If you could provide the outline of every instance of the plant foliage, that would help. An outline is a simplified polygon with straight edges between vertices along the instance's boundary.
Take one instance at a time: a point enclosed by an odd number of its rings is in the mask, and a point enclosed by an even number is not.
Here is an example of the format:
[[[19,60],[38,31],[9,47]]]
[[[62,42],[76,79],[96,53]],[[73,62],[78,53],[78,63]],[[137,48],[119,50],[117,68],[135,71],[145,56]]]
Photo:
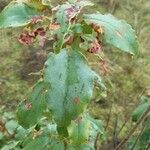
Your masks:
[[[15,149],[31,150],[35,149],[54,150],[60,149],[61,150],[94,150],[97,146],[96,144],[97,138],[104,136],[104,132],[101,121],[92,119],[87,112],[87,107],[94,94],[95,88],[98,94],[102,94],[104,90],[106,90],[101,78],[96,72],[91,69],[88,56],[95,57],[103,61],[101,57],[103,54],[103,42],[110,44],[122,50],[131,54],[138,54],[138,45],[134,31],[125,21],[120,21],[111,15],[103,15],[99,13],[91,14],[87,14],[81,13],[82,8],[93,5],[92,2],[79,0],[70,0],[61,5],[55,6],[51,6],[49,0],[14,0],[0,13],[0,28],[17,27],[24,26],[25,28],[19,38],[20,43],[27,45],[39,41],[40,45],[43,46],[47,40],[53,45],[48,45],[53,48],[53,53],[49,54],[43,70],[43,76],[34,87],[32,93],[23,101],[18,105],[17,116],[19,125],[12,121],[8,122],[5,126],[12,135],[16,129],[16,141],[13,141],[3,148],[4,149],[12,144]],[[135,118],[139,115],[135,112],[134,117]],[[22,136],[26,134],[24,138]]]

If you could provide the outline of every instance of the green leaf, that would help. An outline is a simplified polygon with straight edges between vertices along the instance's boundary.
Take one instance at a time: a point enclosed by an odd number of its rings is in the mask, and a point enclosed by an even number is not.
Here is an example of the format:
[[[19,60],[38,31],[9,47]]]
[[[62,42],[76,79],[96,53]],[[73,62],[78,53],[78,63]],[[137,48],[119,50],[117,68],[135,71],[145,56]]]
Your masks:
[[[70,50],[64,49],[58,54],[51,54],[45,64],[44,77],[44,82],[49,83],[48,94],[48,105],[53,114],[54,118],[56,122],[59,127],[66,127],[70,124],[71,120],[76,118],[80,114],[84,111],[90,100],[93,94],[93,90],[95,83],[96,82],[98,86],[100,86],[105,87],[102,83],[101,79],[95,72],[90,69],[88,65],[86,60],[82,54],[77,51]]]
[[[76,145],[76,146],[72,144],[68,144],[67,147],[67,149],[65,150],[93,150],[95,149],[88,144],[86,144]]]
[[[21,139],[25,138],[25,137],[27,133],[27,129],[26,131],[23,127],[19,126],[16,131],[15,138],[18,140],[23,140]]]
[[[25,3],[31,7],[32,7],[39,11],[42,11],[47,8],[47,5],[50,9],[51,8],[51,4],[49,0],[26,0]]]
[[[91,1],[87,0],[79,0],[81,1],[75,0],[68,0],[69,3],[75,4],[82,7],[89,6],[93,6],[94,5]]]
[[[73,144],[74,143],[75,145],[79,145],[86,142],[88,140],[89,136],[89,130],[91,126],[90,125],[89,119],[88,121],[87,118],[78,117],[76,120],[72,121],[71,125],[68,127],[68,131],[69,131],[70,138]]]
[[[56,127],[58,126],[55,124],[48,124],[47,122],[47,126],[43,128],[43,133],[48,134],[56,134],[57,132]]]
[[[1,13],[0,16],[0,28],[17,27],[24,26],[30,23],[32,17],[39,15],[40,15],[38,11],[24,3],[19,1],[14,1],[12,2],[6,7],[5,8]]]
[[[106,42],[107,43],[112,45],[126,52],[133,54],[137,54],[138,52],[138,43],[136,38],[135,33],[131,26],[128,24],[123,20],[119,20],[114,17],[113,16],[109,14],[105,15],[99,13],[97,14],[85,14],[84,17],[84,21],[88,24],[93,24],[100,27],[104,30],[104,38]]]
[[[71,144],[68,146],[67,144],[67,149],[65,150],[93,150],[95,149],[90,146],[91,145],[85,144],[80,144],[82,145],[75,146]]]
[[[17,117],[20,125],[24,127],[24,128],[28,128],[36,124],[38,120],[42,117],[43,111],[45,110],[46,106],[46,89],[45,91],[46,85],[42,82],[44,81],[39,81],[34,88],[33,91],[30,96],[28,100],[23,101],[18,107],[17,113]]]
[[[150,104],[150,100],[149,97],[143,96],[140,97],[140,102],[141,104],[149,102]]]
[[[73,25],[71,30],[72,30],[74,34],[80,34],[84,31],[83,30],[82,28],[83,28],[81,24],[77,23],[74,25]]]
[[[1,149],[2,150],[15,150],[13,149],[18,150],[17,147],[17,146],[19,142],[17,141],[11,140],[6,144],[8,145],[4,145]]]
[[[67,144],[67,149],[65,150],[77,150],[73,147],[75,146],[71,144]]]
[[[64,143],[56,140],[55,139],[51,139],[51,141],[49,145],[49,149],[47,150],[65,150]]]
[[[148,126],[144,131],[140,137],[139,140],[141,146],[143,149],[144,145],[146,148],[150,142],[150,126],[149,128],[150,123]]]
[[[87,144],[83,144],[76,149],[78,150],[93,150],[95,149],[91,147],[91,146]]]
[[[61,24],[64,25],[68,24],[69,20],[70,22],[72,18],[77,17],[77,16],[80,12],[80,10],[84,7],[93,5],[92,4],[92,3],[88,1],[84,0],[86,1],[78,1],[74,3],[71,4],[67,3],[60,5],[59,5],[55,8],[56,10],[56,12],[54,16],[56,22]]]
[[[13,112],[4,112],[3,117],[5,120],[11,120],[15,118],[15,116]]]
[[[8,121],[5,125],[5,129],[6,128],[9,134],[13,135],[15,132],[18,126],[18,123],[16,121],[12,120]]]
[[[147,103],[144,103],[138,106],[132,114],[132,119],[133,121],[137,121],[146,110],[150,107],[150,103],[149,102],[145,102]]]
[[[0,131],[0,141],[2,141],[4,137],[3,133]]]
[[[56,23],[60,24],[60,28],[53,33],[56,37],[56,34],[58,39],[57,41],[54,45],[54,50],[55,48],[56,53],[60,53],[58,52],[62,49],[64,42],[65,44],[65,39],[70,30],[72,22],[71,20],[74,18],[76,18],[80,12],[83,7],[87,6],[91,6],[92,4],[91,2],[87,1],[80,1],[78,2],[66,3],[62,5],[57,6],[56,9],[56,13],[54,15],[54,22],[58,22]]]
[[[72,143],[77,146],[78,145],[82,145],[83,143],[87,143],[89,146],[94,148],[94,143],[96,139],[97,135],[98,134],[102,135],[104,134],[104,130],[102,124],[103,123],[99,120],[96,120],[92,118],[87,114],[82,114],[84,115],[79,117],[75,120],[73,120],[68,128],[69,136],[71,140]]]
[[[59,54],[60,49],[62,49],[63,43],[64,45],[66,35],[69,33],[69,30],[71,26],[70,22],[72,18],[76,16],[79,12],[78,6],[77,8],[74,4],[71,4],[67,3],[62,5],[57,6],[57,10],[54,16],[54,21],[56,21],[59,25],[60,23],[60,28],[53,33],[55,37],[56,36],[56,34],[58,39],[56,43],[54,43],[54,48],[57,54],[58,52]],[[70,9],[73,10],[73,14],[72,12],[70,16],[68,13],[68,12]]]
[[[44,5],[51,6],[51,1],[49,0],[42,0],[42,4]]]
[[[42,136],[38,137],[30,141],[23,149],[24,150],[35,150],[33,149],[40,150],[48,150],[47,147],[48,144],[50,139],[49,140],[48,136]]]

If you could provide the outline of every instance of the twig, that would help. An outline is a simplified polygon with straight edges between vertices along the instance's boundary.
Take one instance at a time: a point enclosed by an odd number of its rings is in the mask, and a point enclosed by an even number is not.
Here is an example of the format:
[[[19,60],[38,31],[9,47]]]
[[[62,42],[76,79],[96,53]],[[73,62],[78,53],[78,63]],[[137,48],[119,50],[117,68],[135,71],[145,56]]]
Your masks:
[[[118,136],[127,123],[129,121],[130,117],[130,116],[126,118],[125,121],[119,130],[116,136],[118,137]]]
[[[150,142],[146,149],[147,150],[149,150],[150,146]]]
[[[121,132],[122,130],[125,126],[128,121],[129,121],[130,117],[129,115],[125,120],[125,121],[119,130],[117,134],[117,138],[118,136]],[[138,99],[142,96],[146,89],[145,87],[139,95],[138,94]],[[139,101],[136,105],[137,106],[139,105]],[[137,107],[134,108],[135,110],[136,108]],[[132,113],[134,111],[133,109]]]
[[[95,140],[94,145],[95,150],[98,150],[98,145],[97,145],[100,133],[98,133]]]
[[[135,150],[134,149],[139,139],[143,132],[146,127],[146,126],[147,125],[143,126],[141,131],[137,137],[131,149],[131,150]]]
[[[107,121],[105,128],[105,132],[107,129],[110,121],[112,109],[112,102],[110,107],[108,116]]]
[[[123,145],[127,142],[130,137],[134,132],[137,128],[141,122],[143,122],[144,119],[145,121],[145,117],[146,119],[148,112],[149,114],[150,109],[150,105],[148,108],[139,119],[136,124],[129,132],[125,138],[119,143],[121,144],[117,144],[119,145],[114,149],[116,150],[120,150],[118,149],[122,148]]]
[[[113,137],[113,141],[114,149],[116,147],[117,141],[117,135],[116,137],[118,123],[118,115],[116,114],[114,128]]]

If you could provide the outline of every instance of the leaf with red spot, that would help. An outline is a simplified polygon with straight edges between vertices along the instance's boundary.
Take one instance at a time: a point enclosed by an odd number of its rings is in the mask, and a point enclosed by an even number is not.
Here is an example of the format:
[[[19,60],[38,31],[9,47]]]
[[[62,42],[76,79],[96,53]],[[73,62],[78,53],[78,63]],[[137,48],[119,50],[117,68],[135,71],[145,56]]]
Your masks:
[[[80,99],[76,97],[75,99],[74,97],[73,104],[78,105],[80,103]]]
[[[98,32],[102,32],[104,34],[103,36],[106,42],[126,52],[133,54],[137,54],[138,52],[138,44],[136,36],[134,31],[130,25],[128,24],[123,20],[117,20],[116,18],[109,14],[107,15],[103,15],[99,13],[95,14],[85,14],[83,18],[84,18],[84,20],[87,24],[92,25],[92,27],[96,30],[98,29]],[[99,30],[98,28],[96,27],[99,27]],[[103,30],[100,30],[101,29]]]
[[[101,137],[104,133],[104,130],[102,124],[103,123],[99,120],[92,119],[88,114],[84,113],[75,120],[72,120],[72,121],[69,127],[67,128],[69,133],[69,137],[71,142],[71,144],[78,146],[81,146],[81,144],[85,144],[85,143],[91,147],[93,150],[94,148],[94,141],[96,140],[97,134],[101,135]]]
[[[102,50],[102,45],[101,44],[96,37],[96,35],[89,34],[85,34],[81,36],[81,37],[83,41],[80,45],[80,48],[91,53],[92,53],[96,54],[101,52]]]
[[[89,131],[90,127],[90,123],[86,118],[80,117],[76,119],[79,121],[77,121],[75,120],[70,123],[72,124],[68,127],[69,135],[71,140],[71,144],[72,143],[76,145],[79,145],[87,142],[89,137],[90,129]]]
[[[58,6],[52,9],[52,10],[54,14],[53,23],[61,25],[60,26],[60,28],[56,29],[58,30],[52,31],[52,35],[57,35],[58,40],[54,43],[54,49],[58,54],[62,48],[65,42],[65,38],[68,33],[69,35],[69,30],[71,27],[71,25],[75,20],[83,7],[87,6],[91,6],[92,4],[90,2],[86,1],[78,1],[70,3],[66,2],[65,4],[61,5]]]
[[[88,65],[86,60],[84,56],[77,50],[64,49],[58,54],[50,54],[48,59],[45,64],[47,66],[44,70],[44,80],[45,82],[50,84],[51,86],[49,90],[48,88],[48,106],[51,111],[58,126],[59,127],[64,127],[65,128],[70,124],[71,120],[76,118],[84,111],[92,97],[93,93],[93,89],[95,85],[99,86],[100,91],[105,88],[101,79]]]
[[[28,99],[29,100],[26,100],[20,103],[19,107],[18,105],[17,116],[18,120],[20,125],[24,127],[24,128],[28,128],[36,124],[38,120],[42,117],[43,111],[45,110],[46,106],[46,99],[45,101],[46,96],[45,83],[44,85],[43,81],[39,81],[34,88],[33,92],[31,94]]]

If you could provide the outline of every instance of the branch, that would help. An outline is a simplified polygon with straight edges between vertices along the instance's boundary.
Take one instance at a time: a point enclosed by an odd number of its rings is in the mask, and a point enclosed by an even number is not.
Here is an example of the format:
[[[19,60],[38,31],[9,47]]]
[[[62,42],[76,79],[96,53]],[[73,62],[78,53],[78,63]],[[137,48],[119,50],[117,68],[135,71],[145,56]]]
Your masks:
[[[126,138],[125,138],[119,143],[121,144],[117,144],[119,145],[114,149],[117,150],[118,150],[122,148],[122,147],[128,140],[137,128],[140,124],[141,123],[146,119],[148,112],[149,114],[150,108],[150,104],[148,108],[139,119],[136,124],[130,131],[127,135]]]

